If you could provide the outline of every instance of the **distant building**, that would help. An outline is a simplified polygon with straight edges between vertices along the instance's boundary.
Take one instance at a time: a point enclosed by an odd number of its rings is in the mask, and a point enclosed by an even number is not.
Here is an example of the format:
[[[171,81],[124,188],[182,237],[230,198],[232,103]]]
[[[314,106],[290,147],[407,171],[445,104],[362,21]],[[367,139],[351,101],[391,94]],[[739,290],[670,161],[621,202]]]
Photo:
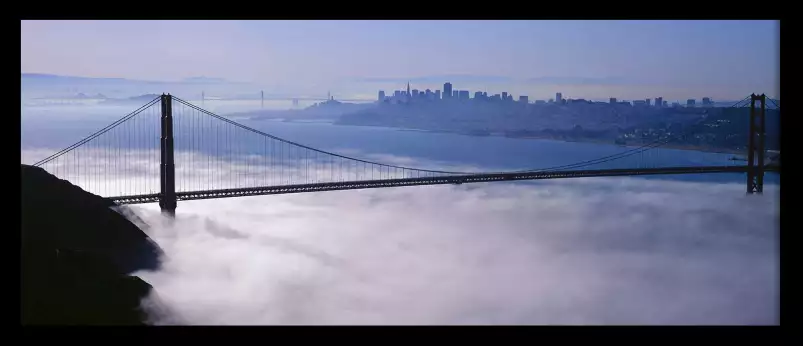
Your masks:
[[[655,98],[655,107],[660,107],[664,106],[664,102],[662,101],[662,97],[659,97]]]
[[[651,99],[647,98],[646,100],[645,98],[645,102],[646,106],[650,106]]]
[[[612,97],[612,98],[609,99],[609,103],[611,104],[615,104],[617,103],[617,99]]]
[[[584,99],[564,99],[563,102],[565,102],[567,104],[585,104],[590,103],[592,102]]]
[[[686,106],[689,107],[694,107],[695,105],[695,99],[688,99],[686,103]]]
[[[435,99],[441,99],[441,91],[439,90],[435,90]]]
[[[702,98],[702,105],[708,107],[706,106],[711,106],[713,103],[709,97],[706,97]]]
[[[499,94],[495,94],[490,97],[490,99],[493,101],[501,101],[501,95]]]
[[[474,95],[474,99],[477,100],[483,99],[483,93],[479,91],[476,91]]]
[[[419,90],[417,89],[413,89],[412,92],[412,97],[414,98],[418,98],[419,92]]]
[[[672,107],[679,108],[677,107],[681,107],[680,103],[678,102],[673,102],[672,105]]]
[[[668,101],[663,101],[662,106],[663,107],[667,107],[668,105]]]
[[[508,99],[508,93],[506,92],[502,92],[501,96],[502,100],[506,100],[505,101]]]
[[[434,95],[430,89],[426,89],[425,92],[425,96],[427,99],[431,99],[433,96]]]
[[[541,105],[546,104],[546,101],[542,100],[535,100],[535,104],[537,105]]]
[[[563,99],[562,97],[562,93],[558,92],[557,94],[556,92],[555,102],[560,103],[562,103]]]
[[[378,93],[378,101],[382,102],[385,98],[385,92],[382,90],[381,89]]]
[[[645,106],[647,105],[646,101],[642,100],[634,100],[633,102],[633,106]]]
[[[469,97],[470,95],[468,90],[462,90],[460,91],[459,92],[459,99],[469,99]]]
[[[488,97],[488,96],[487,92],[484,92],[482,93],[484,98],[487,99]]]
[[[521,95],[520,97],[519,95],[519,102],[527,104],[528,102],[529,104],[528,96]]]
[[[453,96],[452,85],[452,84],[448,82],[444,84],[443,91],[443,97],[444,99],[449,98]]]
[[[393,97],[396,99],[401,98],[402,94],[401,96],[401,91],[399,90],[395,90],[394,93]]]
[[[455,99],[459,98],[459,91],[457,90],[452,90],[452,98],[456,98]]]

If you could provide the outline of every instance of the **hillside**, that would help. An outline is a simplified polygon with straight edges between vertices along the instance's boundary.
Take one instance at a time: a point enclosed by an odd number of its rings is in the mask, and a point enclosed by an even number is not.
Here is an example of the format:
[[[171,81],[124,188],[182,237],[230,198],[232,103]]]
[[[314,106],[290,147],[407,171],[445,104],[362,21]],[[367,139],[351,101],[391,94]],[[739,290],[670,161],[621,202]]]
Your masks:
[[[144,324],[148,318],[140,308],[140,300],[151,292],[151,286],[137,277],[128,275],[136,270],[157,269],[162,251],[144,232],[114,209],[115,204],[109,200],[89,193],[36,167],[21,165],[21,199],[22,213],[21,238],[21,324],[122,324],[131,325]]]

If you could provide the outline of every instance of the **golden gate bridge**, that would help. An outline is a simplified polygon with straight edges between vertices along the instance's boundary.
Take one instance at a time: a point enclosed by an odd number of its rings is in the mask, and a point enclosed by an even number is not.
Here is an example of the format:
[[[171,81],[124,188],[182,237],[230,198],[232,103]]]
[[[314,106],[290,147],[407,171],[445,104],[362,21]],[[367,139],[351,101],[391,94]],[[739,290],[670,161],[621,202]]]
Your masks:
[[[737,165],[665,167],[643,164],[644,153],[663,146],[683,135],[677,134],[614,154],[565,165],[513,171],[483,172],[425,169],[378,162],[322,150],[274,136],[223,117],[169,94],[163,94],[118,120],[76,143],[33,164],[86,190],[106,196],[119,204],[158,203],[165,214],[174,215],[178,201],[262,195],[407,186],[589,177],[718,173],[744,173],[747,177],[747,193],[762,193],[765,171],[779,171],[780,152],[767,158],[765,147],[765,126],[766,96],[752,94],[729,108],[750,108],[750,120],[746,163]],[[696,123],[703,124],[707,121],[705,117]],[[129,179],[133,173],[138,179]]]

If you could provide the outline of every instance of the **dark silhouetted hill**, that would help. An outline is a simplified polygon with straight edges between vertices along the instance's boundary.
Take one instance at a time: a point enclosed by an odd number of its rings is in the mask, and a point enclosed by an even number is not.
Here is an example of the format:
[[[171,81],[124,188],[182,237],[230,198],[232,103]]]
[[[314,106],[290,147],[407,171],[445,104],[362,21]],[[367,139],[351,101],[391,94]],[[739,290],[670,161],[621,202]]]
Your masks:
[[[157,269],[162,251],[144,232],[114,209],[115,204],[109,200],[89,193],[36,167],[22,164],[21,181],[22,185],[21,264],[21,323],[27,324],[144,324],[148,317],[140,308],[140,300],[150,294],[151,286],[137,277],[128,275],[136,270]]]

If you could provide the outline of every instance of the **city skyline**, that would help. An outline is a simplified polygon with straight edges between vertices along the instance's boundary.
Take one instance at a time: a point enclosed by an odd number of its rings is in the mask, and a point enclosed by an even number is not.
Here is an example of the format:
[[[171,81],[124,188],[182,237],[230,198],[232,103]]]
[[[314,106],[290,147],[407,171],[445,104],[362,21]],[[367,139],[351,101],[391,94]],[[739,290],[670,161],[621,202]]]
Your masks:
[[[470,90],[506,88],[511,93],[540,98],[558,88],[568,94],[600,99],[612,96],[636,99],[643,93],[679,100],[702,94],[718,99],[734,98],[755,92],[778,97],[779,46],[777,21],[21,21],[21,72],[153,80],[177,80],[197,76],[209,76],[302,92],[318,90],[337,90],[350,95],[368,95],[379,89],[387,89],[402,79],[434,80],[445,75]]]
[[[554,98],[544,99],[531,98],[527,95],[520,95],[516,97],[511,93],[504,91],[490,94],[486,91],[474,91],[462,89],[454,89],[454,84],[447,82],[443,84],[443,95],[440,89],[420,89],[412,88],[409,80],[405,90],[398,89],[388,92],[378,89],[376,101],[396,103],[416,101],[421,99],[428,100],[446,100],[450,99],[467,100],[481,100],[517,102],[529,104],[560,103],[565,104],[574,100],[605,103],[603,100],[595,99],[565,97],[562,92],[556,92]],[[661,96],[630,100],[609,97],[607,103],[614,104],[629,104],[635,106],[645,105],[660,108],[674,106],[696,106],[697,97],[683,100],[668,100]],[[713,106],[717,101],[707,96],[700,97],[702,106]]]

